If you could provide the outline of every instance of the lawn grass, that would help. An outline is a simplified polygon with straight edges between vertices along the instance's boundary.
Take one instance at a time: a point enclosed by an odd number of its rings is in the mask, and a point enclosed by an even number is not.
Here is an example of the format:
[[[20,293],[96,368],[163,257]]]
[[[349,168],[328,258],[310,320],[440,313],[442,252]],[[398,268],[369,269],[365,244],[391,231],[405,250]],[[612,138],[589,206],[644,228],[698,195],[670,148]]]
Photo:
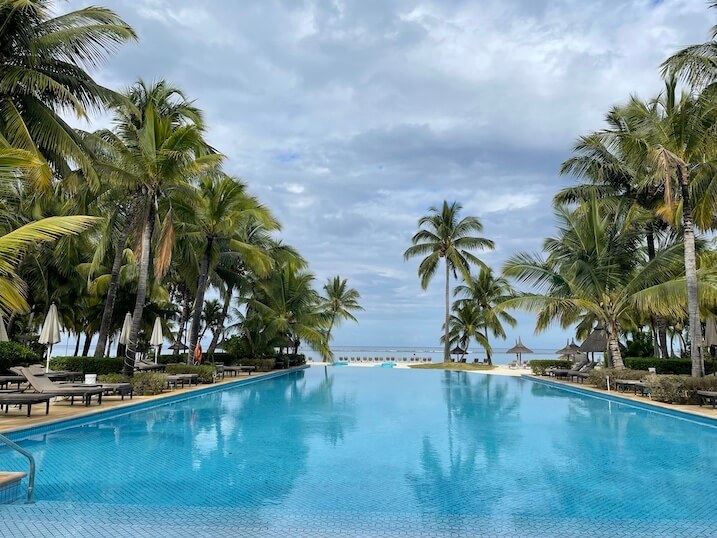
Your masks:
[[[419,364],[415,365],[409,365],[410,368],[421,369],[434,369],[445,370],[468,371],[485,371],[494,369],[496,366],[490,365],[467,363],[442,363]]]

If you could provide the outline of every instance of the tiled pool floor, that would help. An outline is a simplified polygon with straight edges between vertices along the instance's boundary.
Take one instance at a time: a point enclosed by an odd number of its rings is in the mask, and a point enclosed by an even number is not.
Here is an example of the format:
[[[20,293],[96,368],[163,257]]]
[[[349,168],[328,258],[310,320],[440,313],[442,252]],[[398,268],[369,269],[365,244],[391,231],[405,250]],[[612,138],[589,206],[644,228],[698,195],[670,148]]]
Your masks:
[[[228,508],[135,506],[53,502],[41,502],[31,505],[13,505],[0,507],[0,537],[60,537],[83,536],[170,537],[186,536],[199,537],[278,538],[377,538],[422,537],[445,538],[489,537],[556,538],[615,538],[631,536],[647,536],[659,538],[715,536],[716,529],[712,521],[685,521],[585,520],[512,517],[508,519],[475,515],[430,516],[375,513],[368,517],[364,514],[347,511],[314,511],[293,513],[278,509],[253,511]]]

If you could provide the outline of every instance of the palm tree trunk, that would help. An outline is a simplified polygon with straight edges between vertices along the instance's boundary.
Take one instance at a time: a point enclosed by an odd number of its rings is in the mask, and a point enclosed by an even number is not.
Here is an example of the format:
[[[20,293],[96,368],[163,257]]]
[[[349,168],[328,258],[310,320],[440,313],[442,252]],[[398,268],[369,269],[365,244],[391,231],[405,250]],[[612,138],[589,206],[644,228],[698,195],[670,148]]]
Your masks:
[[[670,358],[669,351],[667,345],[667,324],[665,318],[659,315],[654,321],[653,327],[656,331],[657,338],[653,346],[655,349],[654,353],[656,357],[661,355],[665,359]],[[655,241],[653,229],[653,223],[648,224],[648,230],[646,235],[648,255],[648,260],[652,260],[656,257]]]
[[[137,339],[141,324],[143,311],[145,304],[151,256],[151,242],[154,228],[155,212],[154,200],[151,200],[147,218],[142,229],[141,244],[141,254],[138,269],[138,278],[136,298],[133,314],[132,323],[129,339],[125,355],[123,373],[129,376],[133,375],[137,343]]]
[[[608,338],[608,349],[612,362],[612,366],[616,369],[624,369],[624,365],[619,344],[617,323],[613,321],[605,325]]]
[[[191,298],[188,292],[184,297],[182,312],[179,324],[179,328],[177,336],[177,342],[182,342],[184,338],[184,335],[189,317],[191,305]],[[180,349],[176,349],[172,352],[174,356],[178,356],[180,353]]]
[[[189,335],[189,351],[190,357],[194,352],[198,339],[200,325],[205,293],[208,277],[210,256],[214,237],[208,237],[205,249],[201,262],[196,294]]]
[[[78,331],[77,334],[76,342],[73,356],[76,357],[78,356],[79,352],[81,333],[82,332]]]
[[[85,339],[82,352],[82,357],[87,357],[89,353],[90,348],[92,339],[92,334],[90,333],[85,333]]]
[[[450,281],[450,268],[447,258],[444,263],[446,267],[445,272],[446,279],[445,284],[445,308],[444,331],[444,363],[450,362],[450,352],[449,329],[449,322],[450,318],[449,305]]]
[[[684,163],[679,163],[677,167],[677,173],[680,184],[683,205],[682,209],[683,227],[685,274],[687,289],[689,323],[690,351],[692,363],[692,377],[704,377],[704,361],[700,350],[701,342],[701,328],[699,314],[695,243],[694,228],[691,203],[689,192],[689,181],[688,172]]]
[[[233,294],[233,287],[229,286],[226,291],[222,310],[220,320],[220,324],[221,330],[220,330],[213,334],[213,337],[207,350],[207,354],[209,355],[213,354],[218,344],[220,336],[224,333],[224,325],[228,316],[228,312]]]
[[[119,286],[119,280],[123,257],[124,249],[131,230],[131,219],[129,219],[122,230],[116,249],[111,270],[111,278],[108,290],[101,323],[97,344],[96,344],[94,356],[98,358],[104,356],[108,336],[110,332],[115,303]]]

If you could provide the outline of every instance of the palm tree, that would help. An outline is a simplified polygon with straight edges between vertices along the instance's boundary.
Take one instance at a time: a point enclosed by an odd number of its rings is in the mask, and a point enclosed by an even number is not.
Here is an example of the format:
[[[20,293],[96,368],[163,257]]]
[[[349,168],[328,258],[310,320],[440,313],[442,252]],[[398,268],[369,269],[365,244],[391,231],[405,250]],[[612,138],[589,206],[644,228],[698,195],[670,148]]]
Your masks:
[[[286,340],[292,341],[295,351],[302,340],[308,343],[325,358],[331,356],[324,331],[327,325],[327,315],[320,310],[321,298],[312,286],[314,279],[313,274],[302,270],[297,270],[288,264],[271,273],[268,278],[258,281],[256,294],[250,302],[247,317],[255,313],[261,320],[262,330],[264,338],[275,339],[279,347],[283,347]]]
[[[678,98],[676,91],[676,80],[666,82],[666,90],[654,100],[646,103],[634,98],[626,105],[624,113],[636,130],[618,135],[626,146],[632,149],[631,155],[635,160],[644,159],[653,170],[664,186],[664,204],[660,214],[674,226],[681,212],[681,229],[684,242],[684,266],[688,303],[689,328],[693,376],[704,376],[704,362],[700,352],[701,337],[695,241],[695,226],[705,229],[711,228],[714,223],[715,200],[717,196],[717,179],[714,172],[717,168],[717,148],[714,143],[717,121],[717,88],[707,88],[698,95],[683,94]]]
[[[482,330],[485,324],[485,319],[480,306],[472,302],[468,302],[461,304],[454,304],[453,309],[453,313],[450,317],[449,330],[449,342],[458,344],[463,351],[467,354],[470,343],[473,339],[487,351],[489,357],[492,350],[486,334]]]
[[[692,45],[680,50],[663,62],[661,69],[663,77],[667,80],[678,78],[685,80],[695,88],[702,87],[717,81],[717,24],[711,28],[710,41],[700,44]],[[710,8],[717,8],[717,0],[709,0],[708,4]]]
[[[660,285],[676,280],[681,270],[682,245],[677,243],[660,251],[653,260],[647,261],[642,242],[642,222],[632,222],[627,212],[604,205],[594,199],[571,212],[563,208],[556,208],[556,214],[559,225],[559,236],[545,240],[544,249],[549,255],[546,259],[524,253],[513,256],[505,263],[504,274],[540,291],[521,294],[504,302],[500,308],[517,307],[538,313],[536,331],[543,331],[554,321],[559,321],[564,329],[586,316],[601,322],[606,330],[610,355],[614,366],[619,369],[624,367],[619,344],[620,331],[634,327],[639,307],[660,311],[656,304],[662,291]]]
[[[477,308],[480,316],[483,341],[479,341],[486,351],[488,363],[492,365],[492,349],[489,339],[489,332],[495,337],[505,339],[506,334],[503,326],[503,322],[514,328],[517,324],[515,318],[506,312],[495,308],[516,293],[513,289],[508,280],[501,276],[495,276],[491,268],[481,268],[478,277],[471,277],[455,289],[455,295],[464,297],[456,301],[458,305],[474,304]]]
[[[241,256],[245,264],[249,266],[260,276],[267,275],[272,266],[272,259],[266,252],[251,243],[242,241],[240,231],[249,223],[257,222],[270,231],[278,229],[279,225],[266,207],[259,203],[257,199],[247,194],[244,184],[222,173],[218,175],[208,174],[201,178],[195,196],[191,196],[186,189],[180,189],[172,203],[176,212],[185,222],[186,234],[195,236],[197,240],[196,246],[202,251],[188,342],[190,353],[197,345],[202,307],[210,273],[218,265],[220,252],[234,252]]]
[[[444,201],[441,209],[430,207],[429,214],[418,220],[419,231],[412,237],[412,245],[404,253],[404,260],[419,256],[425,256],[418,268],[422,288],[426,289],[438,269],[440,260],[445,259],[445,306],[444,329],[444,362],[450,362],[449,324],[450,320],[450,276],[452,270],[455,278],[459,272],[465,280],[469,276],[471,263],[484,267],[484,263],[469,251],[475,250],[494,249],[494,244],[490,240],[472,235],[481,232],[483,227],[479,219],[471,216],[458,220],[463,206],[456,202],[450,203]]]
[[[132,326],[125,364],[125,374],[132,375],[134,358],[148,286],[149,268],[152,261],[152,241],[156,224],[160,224],[160,235],[156,249],[158,255],[153,265],[155,276],[160,279],[169,268],[175,235],[171,207],[162,215],[158,214],[160,201],[168,197],[173,190],[188,184],[192,177],[217,166],[223,157],[213,152],[204,141],[202,128],[185,111],[184,96],[177,90],[167,91],[168,86],[162,82],[148,88],[140,80],[126,96],[135,103],[120,105],[116,110],[116,127],[114,132],[104,131],[98,135],[109,146],[108,153],[113,152],[116,157],[111,161],[98,164],[98,168],[115,182],[125,184],[131,192],[137,193],[136,203],[132,209],[138,237],[137,289]],[[178,103],[166,103],[165,99],[176,99]]]
[[[49,0],[3,0],[0,4],[0,145],[7,145],[30,152],[43,163],[30,177],[36,188],[49,193],[54,173],[63,179],[71,175],[73,163],[79,165],[88,179],[95,180],[91,159],[79,135],[64,120],[58,112],[69,111],[79,118],[88,118],[88,111],[101,109],[116,97],[114,93],[96,83],[84,68],[96,68],[122,43],[136,38],[134,31],[112,11],[99,7],[90,7],[52,17],[53,2]]]
[[[323,288],[325,293],[324,302],[324,308],[328,312],[330,317],[326,337],[327,341],[331,340],[332,331],[333,327],[345,319],[359,322],[351,312],[353,311],[364,311],[363,307],[359,304],[360,294],[356,289],[348,287],[348,283],[347,279],[341,279],[339,275],[329,279]]]

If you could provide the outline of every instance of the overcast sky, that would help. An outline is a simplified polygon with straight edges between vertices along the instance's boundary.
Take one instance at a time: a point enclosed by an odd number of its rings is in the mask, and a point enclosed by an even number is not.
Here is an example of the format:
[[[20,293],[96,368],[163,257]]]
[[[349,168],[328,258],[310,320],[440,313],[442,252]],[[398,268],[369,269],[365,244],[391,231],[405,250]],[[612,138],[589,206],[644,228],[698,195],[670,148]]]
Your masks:
[[[442,317],[441,279],[422,292],[416,273],[418,261],[404,263],[402,255],[421,215],[445,199],[462,203],[466,214],[480,217],[497,250],[481,255],[496,270],[513,252],[539,250],[543,239],[553,232],[551,199],[556,190],[572,180],[559,177],[558,170],[578,135],[600,128],[605,111],[635,93],[648,98],[662,89],[657,67],[671,52],[687,44],[705,41],[717,15],[699,0],[206,0],[96,0],[114,10],[138,31],[140,43],[123,47],[96,77],[103,83],[119,90],[140,77],[150,81],[163,78],[184,89],[206,113],[209,141],[227,157],[227,172],[242,178],[282,221],[284,240],[298,248],[309,261],[319,283],[338,273],[360,291],[366,312],[359,314],[360,325],[347,324],[335,332],[335,345],[437,346]],[[527,344],[537,348],[562,347],[566,335],[557,327],[536,337],[532,317],[520,314],[520,326],[509,333],[509,343],[520,334]],[[69,8],[85,7],[87,0],[71,0]]]

